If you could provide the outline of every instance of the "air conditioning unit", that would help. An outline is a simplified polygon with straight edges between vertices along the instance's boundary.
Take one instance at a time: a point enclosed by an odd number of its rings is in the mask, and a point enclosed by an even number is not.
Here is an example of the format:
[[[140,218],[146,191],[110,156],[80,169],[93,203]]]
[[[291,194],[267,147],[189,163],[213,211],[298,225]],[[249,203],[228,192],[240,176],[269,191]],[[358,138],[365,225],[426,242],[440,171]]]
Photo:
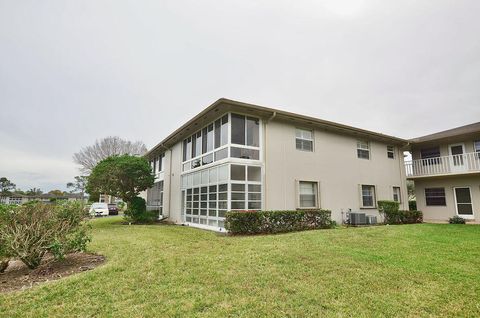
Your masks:
[[[371,215],[367,215],[366,218],[366,224],[370,225],[374,225],[377,224],[377,216]]]
[[[366,214],[364,213],[350,213],[350,224],[353,225],[365,225],[366,223]]]

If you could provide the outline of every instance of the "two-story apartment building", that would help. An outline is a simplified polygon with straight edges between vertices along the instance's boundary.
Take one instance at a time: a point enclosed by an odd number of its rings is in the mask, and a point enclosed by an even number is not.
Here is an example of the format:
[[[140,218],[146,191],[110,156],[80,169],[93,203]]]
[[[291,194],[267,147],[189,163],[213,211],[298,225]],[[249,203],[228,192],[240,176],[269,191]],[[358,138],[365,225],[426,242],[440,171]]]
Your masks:
[[[466,219],[478,222],[480,217],[480,123],[475,123],[411,140],[412,161],[406,162],[407,178],[414,181],[417,203],[417,208],[423,212],[425,221],[446,221],[454,215],[458,215]]]
[[[148,209],[159,211],[160,216],[176,223],[223,231],[225,213],[230,210],[285,210],[319,208],[330,209],[335,220],[341,222],[346,211],[363,211],[369,214],[378,215],[376,204],[378,200],[398,200],[404,210],[408,208],[405,173],[402,148],[409,144],[406,140],[345,125],[265,107],[224,99],[220,99],[211,105],[163,140],[146,154],[155,173],[155,184],[146,194]]]

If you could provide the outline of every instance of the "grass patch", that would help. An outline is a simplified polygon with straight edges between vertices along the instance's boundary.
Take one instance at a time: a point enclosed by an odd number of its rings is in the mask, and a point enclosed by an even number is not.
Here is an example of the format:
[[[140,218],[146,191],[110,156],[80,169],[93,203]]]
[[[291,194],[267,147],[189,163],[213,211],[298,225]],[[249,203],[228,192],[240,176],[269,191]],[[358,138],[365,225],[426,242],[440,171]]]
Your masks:
[[[480,226],[424,224],[310,231],[268,236],[242,237],[227,237],[211,232],[181,226],[121,226],[122,218],[93,220],[94,238],[89,250],[107,256],[107,263],[99,268],[25,291],[0,295],[0,317],[56,317],[75,316],[144,317],[149,316],[178,317],[231,317],[390,316],[480,316]]]

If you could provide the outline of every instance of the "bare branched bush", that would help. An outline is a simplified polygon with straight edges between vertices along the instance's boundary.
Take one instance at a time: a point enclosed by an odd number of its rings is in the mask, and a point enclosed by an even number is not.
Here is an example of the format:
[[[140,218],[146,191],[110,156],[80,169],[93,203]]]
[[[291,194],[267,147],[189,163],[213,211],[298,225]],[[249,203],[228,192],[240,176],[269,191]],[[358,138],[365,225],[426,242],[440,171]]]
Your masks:
[[[132,155],[142,155],[146,153],[147,149],[144,143],[140,141],[131,142],[123,139],[117,136],[110,136],[96,141],[93,145],[81,148],[81,150],[73,155],[73,161],[81,166],[80,170],[86,175],[89,175],[92,169],[102,160],[115,155],[123,155],[127,154]]]
[[[65,254],[77,251],[84,251],[90,239],[87,231],[88,227],[86,223],[87,214],[80,203],[76,203],[45,204],[41,203],[29,204],[10,208],[4,213],[0,215],[0,240],[3,244],[7,255],[18,258],[31,269],[38,267],[46,253],[51,252],[58,259],[63,258]]]

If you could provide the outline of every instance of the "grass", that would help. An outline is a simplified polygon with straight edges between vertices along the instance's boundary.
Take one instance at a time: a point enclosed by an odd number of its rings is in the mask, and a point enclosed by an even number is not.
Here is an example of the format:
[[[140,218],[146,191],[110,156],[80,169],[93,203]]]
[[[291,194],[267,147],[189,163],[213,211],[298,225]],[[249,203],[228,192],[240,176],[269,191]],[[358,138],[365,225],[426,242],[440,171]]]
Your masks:
[[[36,287],[26,291],[0,295],[0,317],[63,317],[67,316],[90,317],[269,317],[352,316],[359,317],[480,316],[480,226],[425,224],[311,231],[269,236],[241,237],[227,237],[211,232],[180,226],[128,226],[120,224],[120,218],[94,220],[94,239],[89,249],[107,256],[108,262],[100,268]]]

